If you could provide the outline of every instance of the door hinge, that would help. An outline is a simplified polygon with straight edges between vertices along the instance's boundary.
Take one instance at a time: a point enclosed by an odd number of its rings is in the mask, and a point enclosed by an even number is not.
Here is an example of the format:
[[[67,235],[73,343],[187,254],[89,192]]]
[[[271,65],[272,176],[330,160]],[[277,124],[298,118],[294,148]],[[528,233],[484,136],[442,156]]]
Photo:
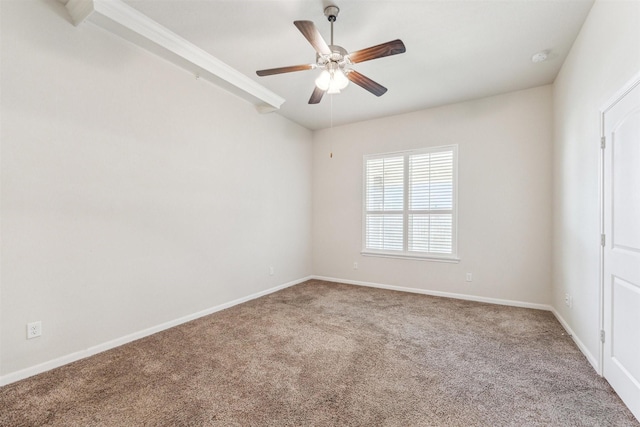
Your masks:
[[[606,331],[602,330],[600,332],[600,340],[603,344],[605,341],[605,332]]]
[[[606,243],[606,238],[605,234],[601,234],[601,246],[603,246],[604,247]]]
[[[606,138],[607,137],[603,136],[601,138],[601,149],[605,149],[606,145]]]

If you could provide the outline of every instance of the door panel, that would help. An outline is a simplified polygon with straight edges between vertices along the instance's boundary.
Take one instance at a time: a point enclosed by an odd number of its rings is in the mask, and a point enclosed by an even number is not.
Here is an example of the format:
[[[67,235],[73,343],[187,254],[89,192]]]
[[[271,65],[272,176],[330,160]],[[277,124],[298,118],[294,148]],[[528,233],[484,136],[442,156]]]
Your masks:
[[[640,110],[622,118],[618,128],[612,132],[611,141],[613,154],[612,169],[612,183],[613,195],[612,199],[613,229],[612,242],[615,248],[626,249],[640,252],[640,220],[638,214],[640,210],[640,188],[629,184],[640,182],[640,144],[632,144],[634,136],[640,135]]]
[[[640,312],[637,307],[640,307],[640,284],[634,284],[614,276],[611,290],[612,294],[612,318],[611,357],[620,369],[625,370],[628,377],[639,387],[638,380],[640,380],[640,361],[638,357],[637,351],[640,346],[640,335],[636,332],[640,324]]]
[[[612,386],[638,419],[640,419],[640,83],[603,113],[606,143],[603,155],[603,223],[606,243],[603,250],[603,325],[605,333],[603,348],[603,374]]]

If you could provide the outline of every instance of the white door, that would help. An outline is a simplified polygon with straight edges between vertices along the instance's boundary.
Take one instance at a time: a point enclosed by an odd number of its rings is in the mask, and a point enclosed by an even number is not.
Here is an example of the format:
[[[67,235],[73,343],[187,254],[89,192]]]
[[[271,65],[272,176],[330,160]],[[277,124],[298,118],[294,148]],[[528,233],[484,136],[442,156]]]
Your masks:
[[[604,244],[603,321],[604,325],[603,374],[636,417],[640,420],[640,81],[603,113],[603,123],[605,141],[603,171]]]

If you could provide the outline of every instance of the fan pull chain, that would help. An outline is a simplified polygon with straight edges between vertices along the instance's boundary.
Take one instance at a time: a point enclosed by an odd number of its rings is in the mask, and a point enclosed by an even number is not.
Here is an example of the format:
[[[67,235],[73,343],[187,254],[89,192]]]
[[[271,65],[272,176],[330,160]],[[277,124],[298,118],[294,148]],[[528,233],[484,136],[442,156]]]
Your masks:
[[[333,158],[333,154],[332,150],[333,146],[333,111],[333,95],[331,95],[330,98],[330,132],[331,136],[330,141],[330,158]],[[331,16],[329,19],[331,27],[331,44],[333,47],[334,43],[334,24],[335,18],[334,16],[332,20]]]
[[[333,95],[330,95],[330,146],[330,158],[333,158],[333,154],[332,150],[333,146]]]

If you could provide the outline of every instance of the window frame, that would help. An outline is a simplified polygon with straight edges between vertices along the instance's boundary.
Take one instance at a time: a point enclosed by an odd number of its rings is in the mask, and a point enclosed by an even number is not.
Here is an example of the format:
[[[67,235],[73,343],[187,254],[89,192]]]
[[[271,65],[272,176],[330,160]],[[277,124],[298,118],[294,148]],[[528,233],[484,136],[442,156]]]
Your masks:
[[[383,153],[367,154],[363,156],[362,179],[362,205],[361,212],[362,228],[361,255],[368,256],[420,260],[456,263],[460,261],[458,255],[458,144],[427,147],[416,149]],[[409,210],[409,160],[410,156],[451,150],[452,154],[452,212],[452,229],[451,254],[424,253],[408,250],[409,230],[408,218],[413,211]],[[398,157],[403,156],[403,208],[401,212],[403,220],[403,251],[370,249],[366,247],[367,235],[366,236],[367,214],[367,161],[376,159]]]

